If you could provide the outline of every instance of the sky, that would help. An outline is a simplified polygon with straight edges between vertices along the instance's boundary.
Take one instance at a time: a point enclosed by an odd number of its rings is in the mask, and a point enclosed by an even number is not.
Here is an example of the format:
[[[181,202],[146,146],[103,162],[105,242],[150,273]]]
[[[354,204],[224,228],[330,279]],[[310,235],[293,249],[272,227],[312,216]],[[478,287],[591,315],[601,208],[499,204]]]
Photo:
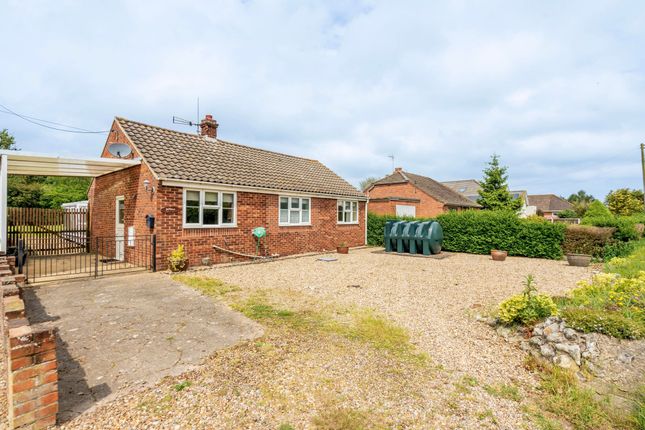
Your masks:
[[[235,142],[319,160],[356,186],[362,178],[385,176],[394,166],[439,180],[479,178],[491,154],[496,153],[508,168],[510,188],[528,190],[530,194],[551,193],[565,196],[583,189],[602,199],[610,189],[642,187],[639,145],[645,138],[645,1],[305,1],[14,1],[0,0],[0,103],[18,113],[95,131],[108,130],[114,115],[191,133],[193,128],[172,123],[173,115],[196,121],[198,97],[201,115],[211,113],[219,123],[218,136]],[[63,155],[99,156],[106,135],[66,133],[40,127],[8,114],[0,113],[0,129],[7,128],[23,150]]]

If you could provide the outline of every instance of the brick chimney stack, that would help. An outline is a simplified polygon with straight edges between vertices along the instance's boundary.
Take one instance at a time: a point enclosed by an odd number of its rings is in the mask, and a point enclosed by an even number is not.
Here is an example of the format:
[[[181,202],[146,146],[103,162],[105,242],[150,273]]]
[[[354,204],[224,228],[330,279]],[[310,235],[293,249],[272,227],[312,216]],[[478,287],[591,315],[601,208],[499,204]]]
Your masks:
[[[217,121],[213,119],[212,115],[207,114],[201,122],[200,125],[200,135],[213,138],[217,138],[217,131],[218,125]]]

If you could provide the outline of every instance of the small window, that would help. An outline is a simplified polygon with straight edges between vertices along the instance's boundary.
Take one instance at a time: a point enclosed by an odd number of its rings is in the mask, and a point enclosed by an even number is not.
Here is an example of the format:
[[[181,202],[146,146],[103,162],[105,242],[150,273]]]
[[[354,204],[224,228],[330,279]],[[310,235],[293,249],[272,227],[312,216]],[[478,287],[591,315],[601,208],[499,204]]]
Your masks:
[[[340,199],[337,203],[337,222],[340,224],[354,224],[358,223],[358,201],[341,201]]]
[[[214,191],[184,190],[184,227],[204,227],[235,226],[235,193],[229,193]]]
[[[279,197],[279,225],[310,225],[310,198],[296,197]]]
[[[124,224],[125,206],[123,198],[116,201],[118,206],[117,213],[117,223],[120,224]]]

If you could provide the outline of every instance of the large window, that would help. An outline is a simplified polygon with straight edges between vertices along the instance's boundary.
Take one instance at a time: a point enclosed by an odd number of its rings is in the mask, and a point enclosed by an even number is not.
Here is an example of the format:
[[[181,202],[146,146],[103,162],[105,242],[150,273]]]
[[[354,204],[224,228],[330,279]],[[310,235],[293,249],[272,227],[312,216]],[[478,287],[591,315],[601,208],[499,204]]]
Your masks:
[[[311,225],[310,214],[310,205],[311,201],[310,198],[296,197],[279,197],[279,225]]]
[[[183,222],[185,227],[227,227],[234,226],[236,222],[235,215],[235,203],[236,197],[235,193],[222,192],[216,191],[192,190],[184,190],[184,206],[183,214],[184,218]]]
[[[339,200],[337,203],[337,220],[339,224],[354,224],[358,223],[358,201],[343,201]]]

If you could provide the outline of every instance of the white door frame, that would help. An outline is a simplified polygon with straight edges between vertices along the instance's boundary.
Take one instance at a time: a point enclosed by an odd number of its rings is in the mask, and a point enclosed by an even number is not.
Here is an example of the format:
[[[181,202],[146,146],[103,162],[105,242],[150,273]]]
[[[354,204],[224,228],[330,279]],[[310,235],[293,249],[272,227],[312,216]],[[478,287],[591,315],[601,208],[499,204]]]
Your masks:
[[[114,258],[120,261],[124,260],[125,240],[125,222],[119,224],[119,202],[123,202],[124,211],[125,213],[125,201],[124,196],[117,196],[115,200],[115,254]]]

